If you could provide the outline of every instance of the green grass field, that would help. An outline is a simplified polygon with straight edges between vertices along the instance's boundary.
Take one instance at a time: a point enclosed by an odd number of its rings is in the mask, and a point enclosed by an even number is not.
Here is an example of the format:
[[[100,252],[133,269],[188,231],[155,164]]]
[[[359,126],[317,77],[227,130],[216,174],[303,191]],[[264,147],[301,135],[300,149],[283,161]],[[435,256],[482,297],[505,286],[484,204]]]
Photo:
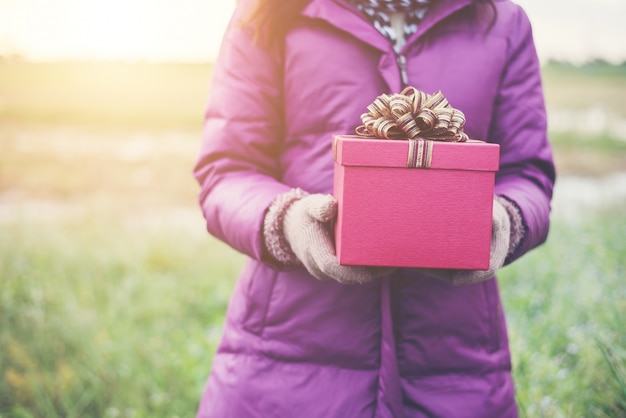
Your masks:
[[[0,63],[0,374],[0,418],[47,417],[192,417],[195,411],[220,333],[228,298],[244,257],[205,234],[202,217],[194,199],[198,190],[190,173],[198,150],[203,106],[208,92],[211,65],[135,64],[50,64]],[[500,284],[508,319],[517,391],[522,417],[622,417],[626,415],[626,239],[626,201],[623,197],[608,207],[584,211],[572,220],[555,212],[549,241],[502,271]],[[626,72],[621,69],[576,69],[553,66],[543,70],[549,107],[583,109],[585,101],[606,103],[617,117],[626,118]],[[604,132],[593,138],[573,131],[553,134],[559,173],[599,178],[626,171],[626,149],[623,141]]]

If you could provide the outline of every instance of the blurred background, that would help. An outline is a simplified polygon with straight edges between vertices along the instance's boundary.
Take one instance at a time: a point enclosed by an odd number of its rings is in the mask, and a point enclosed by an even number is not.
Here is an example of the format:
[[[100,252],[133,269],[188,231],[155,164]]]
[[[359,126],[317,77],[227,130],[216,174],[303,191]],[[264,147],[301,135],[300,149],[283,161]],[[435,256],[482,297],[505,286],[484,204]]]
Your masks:
[[[208,97],[212,67],[227,20],[234,8],[234,0],[0,0],[0,417],[193,417],[220,333],[228,298],[243,257],[205,234],[203,219],[195,201],[198,189],[191,172],[198,151],[204,105]],[[501,272],[500,283],[509,325],[517,391],[522,417],[626,417],[626,81],[626,2],[622,0],[550,0],[518,0],[532,20],[542,65],[551,134],[559,174],[554,201],[553,224],[548,242]]]

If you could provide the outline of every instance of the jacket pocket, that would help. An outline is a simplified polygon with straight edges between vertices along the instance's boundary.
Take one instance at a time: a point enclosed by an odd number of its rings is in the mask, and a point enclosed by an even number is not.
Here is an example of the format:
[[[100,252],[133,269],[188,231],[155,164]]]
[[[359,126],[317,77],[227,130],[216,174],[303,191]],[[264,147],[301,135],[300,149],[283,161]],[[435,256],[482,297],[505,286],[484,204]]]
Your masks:
[[[243,321],[243,328],[248,331],[258,335],[262,333],[264,328],[269,308],[271,298],[278,274],[276,270],[270,268],[262,263],[255,261],[250,261],[244,273],[248,275],[247,280],[247,288],[245,292],[246,302],[246,306]]]

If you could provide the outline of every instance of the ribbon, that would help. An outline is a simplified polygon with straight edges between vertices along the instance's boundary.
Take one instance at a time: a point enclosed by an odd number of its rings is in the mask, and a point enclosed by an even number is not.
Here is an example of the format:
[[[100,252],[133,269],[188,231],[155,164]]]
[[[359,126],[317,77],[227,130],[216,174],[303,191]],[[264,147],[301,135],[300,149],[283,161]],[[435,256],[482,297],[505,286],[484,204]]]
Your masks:
[[[409,149],[407,161],[407,168],[430,168],[432,159],[432,147],[433,141],[428,140],[414,139],[409,139]]]
[[[451,142],[465,142],[469,138],[463,131],[465,116],[461,111],[452,107],[440,91],[430,95],[423,92],[413,87],[407,87],[401,93],[389,95],[385,94],[378,96],[374,102],[367,107],[368,112],[361,115],[362,125],[356,128],[356,133],[361,136],[373,138],[396,139],[416,139]]]

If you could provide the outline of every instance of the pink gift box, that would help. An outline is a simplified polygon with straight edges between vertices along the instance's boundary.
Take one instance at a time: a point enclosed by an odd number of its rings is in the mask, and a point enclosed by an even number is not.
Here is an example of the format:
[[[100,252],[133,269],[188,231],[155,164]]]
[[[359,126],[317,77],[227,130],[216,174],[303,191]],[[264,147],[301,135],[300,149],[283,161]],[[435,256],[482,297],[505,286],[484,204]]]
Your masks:
[[[448,142],[369,139],[350,135],[336,135],[333,145],[335,163],[334,194],[339,203],[337,220],[335,226],[335,242],[338,261],[344,265],[356,265],[467,269],[488,269],[492,226],[492,213],[495,173],[499,167],[499,145],[480,141]]]

